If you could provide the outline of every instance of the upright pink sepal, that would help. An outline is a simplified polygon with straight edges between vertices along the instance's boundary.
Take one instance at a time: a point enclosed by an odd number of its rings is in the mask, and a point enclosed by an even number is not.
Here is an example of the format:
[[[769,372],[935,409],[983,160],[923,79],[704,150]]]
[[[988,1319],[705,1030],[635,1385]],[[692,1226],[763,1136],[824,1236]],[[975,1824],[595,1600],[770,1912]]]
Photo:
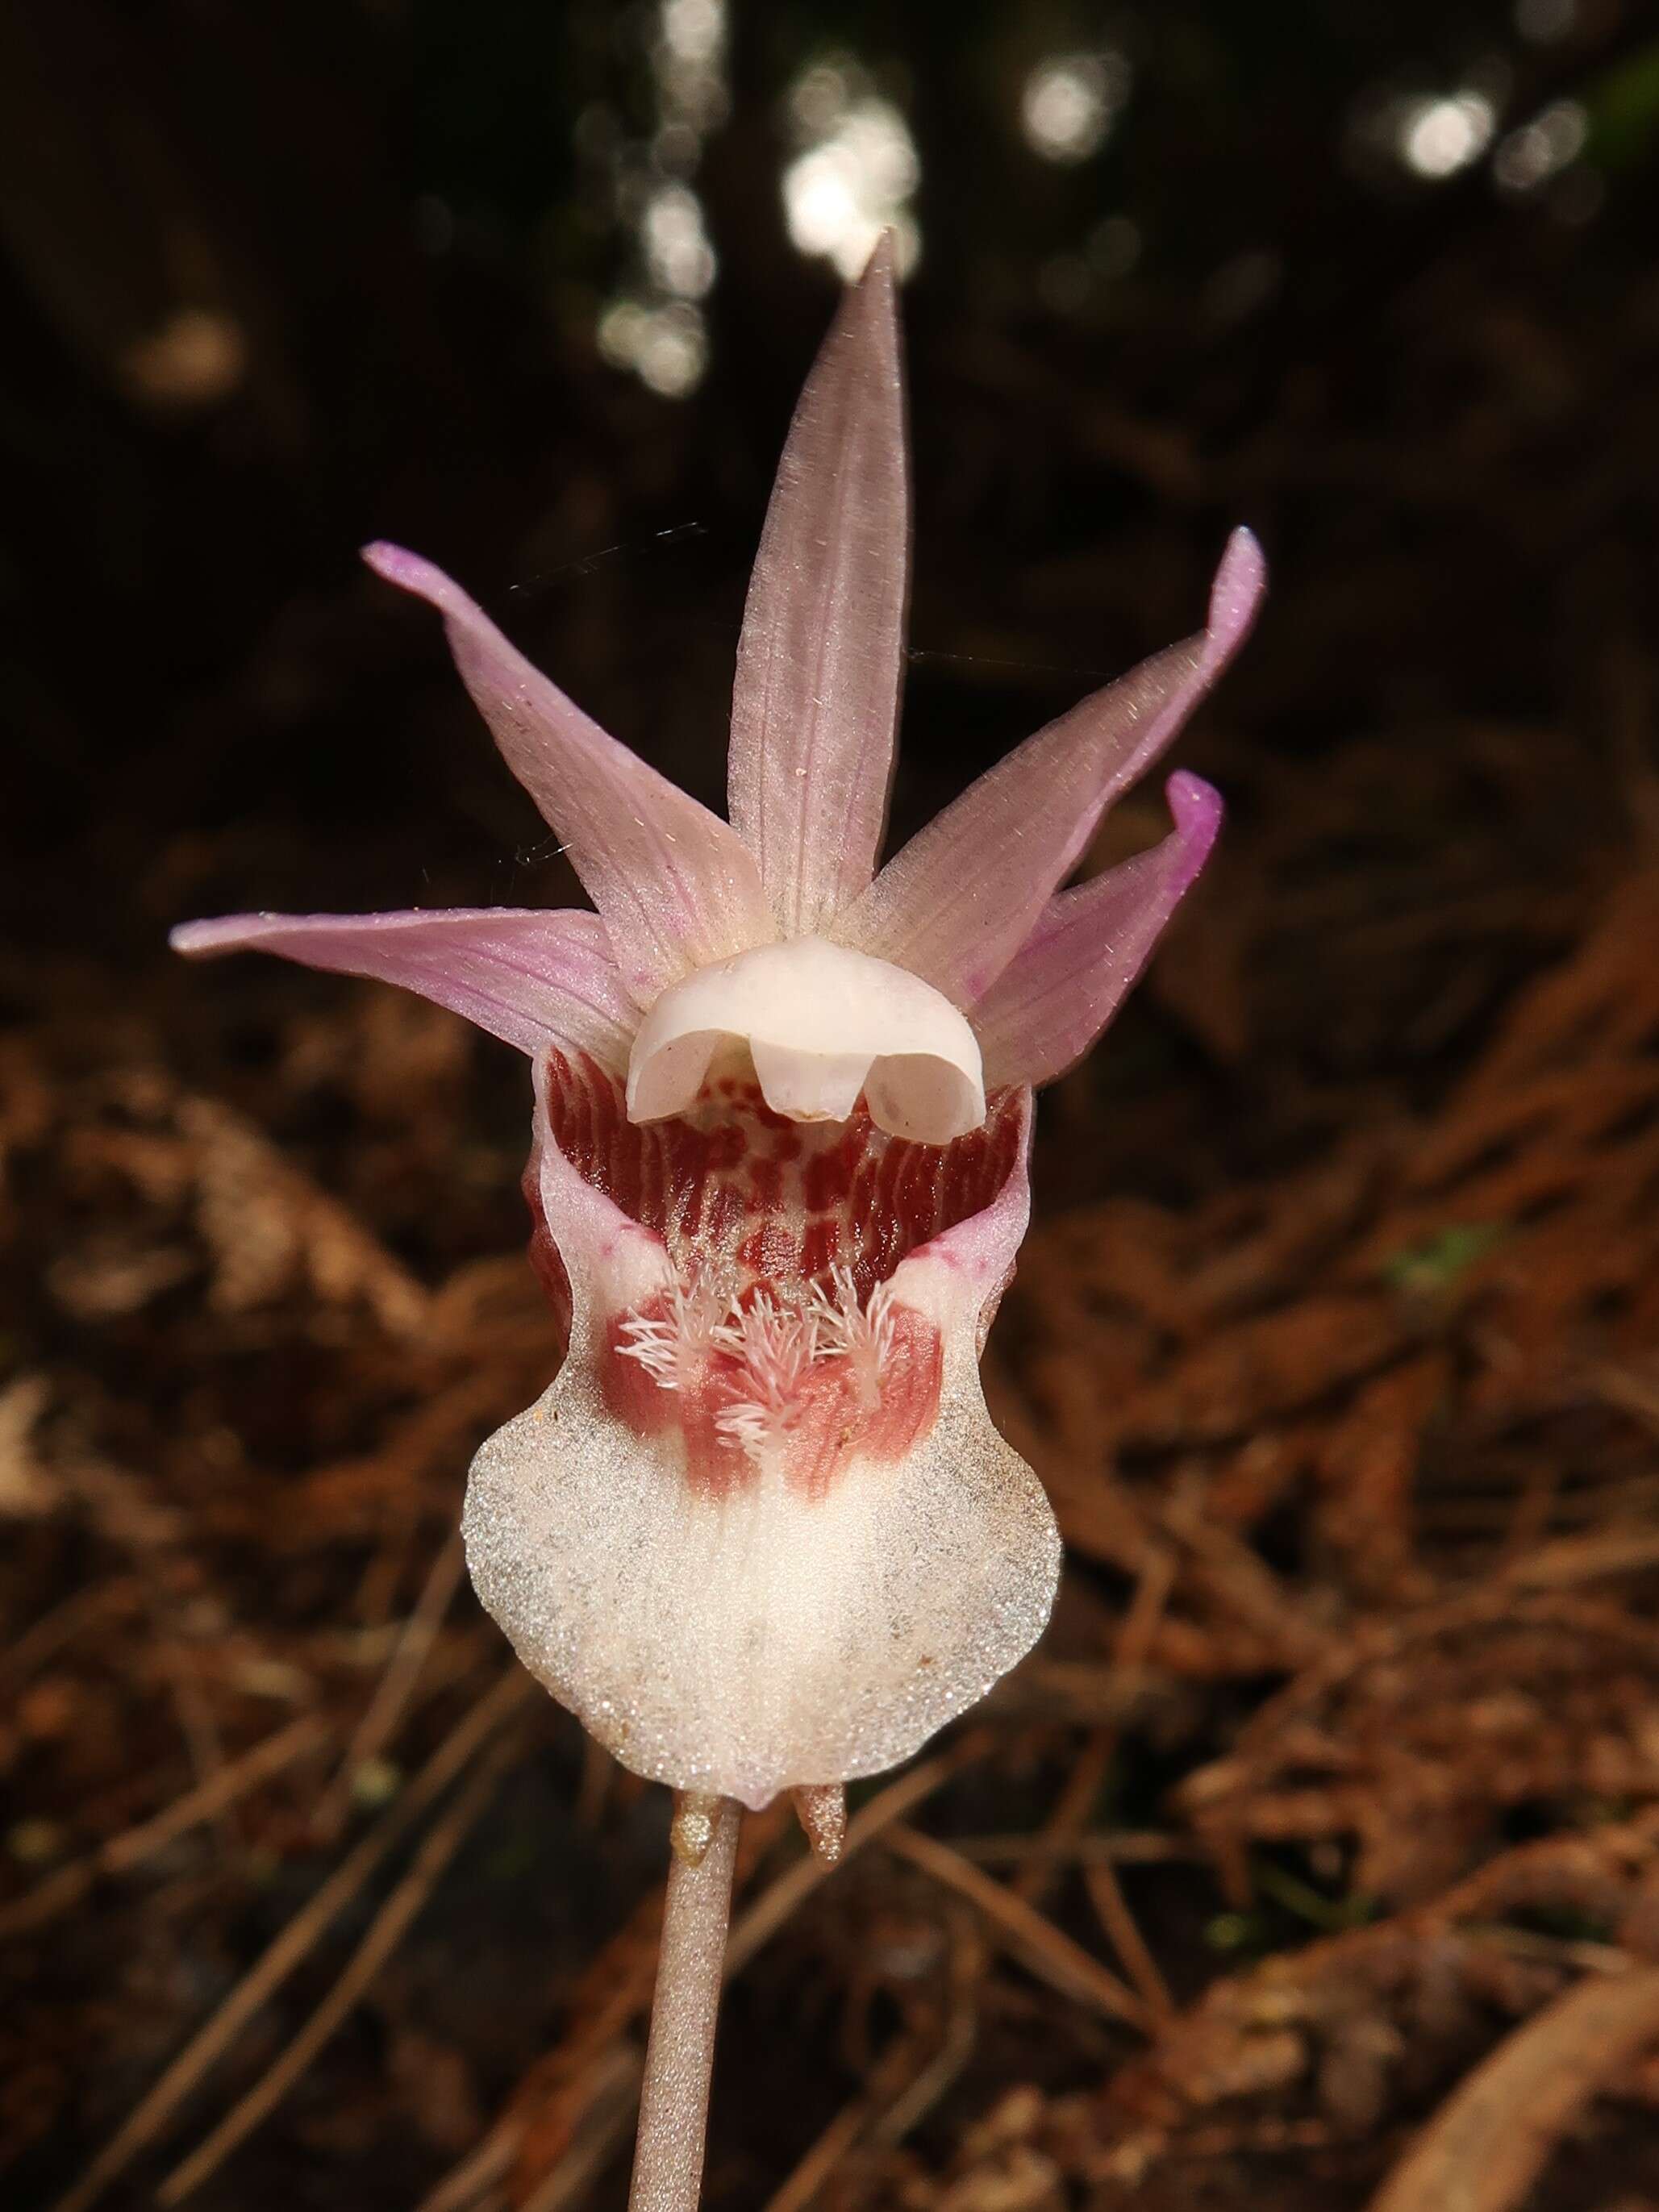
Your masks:
[[[870,883],[884,830],[891,778],[902,655],[910,528],[892,240],[889,234],[842,305],[801,395],[780,467],[747,599],[734,690],[728,776],[731,821],[758,861],[766,891],[785,937],[818,933]]]
[[[1224,804],[1212,786],[1183,771],[1170,777],[1165,791],[1176,828],[1159,845],[1048,901],[1033,933],[973,1014],[984,1055],[987,1085],[1043,1084],[1062,1073],[1090,1049],[1139,975],[1168,921],[1204,866],[1220,827]]]
[[[171,932],[170,942],[179,952],[200,957],[251,949],[273,953],[314,968],[373,978],[411,990],[532,1055],[550,1044],[587,1051],[611,1068],[625,1070],[637,1017],[611,958],[605,927],[597,916],[580,912],[488,908],[464,910],[411,910],[366,915],[252,914],[185,923]]]
[[[755,860],[729,826],[606,733],[515,649],[458,586],[429,562],[392,545],[379,544],[365,548],[364,558],[384,579],[427,600],[441,613],[458,668],[508,764],[554,830],[603,918],[626,988],[641,1006],[691,970],[775,937]]]
[[[964,1008],[981,1000],[1036,926],[1045,902],[1076,864],[1105,810],[1167,747],[1248,635],[1265,586],[1265,562],[1250,532],[1235,531],[1212,585],[1207,627],[1202,634],[1158,654],[1042,731],[987,773],[902,850],[836,926],[841,939],[919,975]]]

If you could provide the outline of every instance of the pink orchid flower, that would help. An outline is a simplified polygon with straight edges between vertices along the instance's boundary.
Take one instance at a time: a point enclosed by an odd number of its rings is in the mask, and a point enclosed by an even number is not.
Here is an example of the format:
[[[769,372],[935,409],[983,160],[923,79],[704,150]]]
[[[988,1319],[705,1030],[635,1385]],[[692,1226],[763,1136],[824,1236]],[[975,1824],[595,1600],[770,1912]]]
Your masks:
[[[848,1779],[891,1765],[977,1698],[1031,1646],[1050,1612],[1060,1546],[1042,1489],[988,1416],[977,1359],[1028,1221],[1032,1090],[1073,1065],[1110,1020],[1212,846],[1221,800],[1189,773],[1167,783],[1174,829],[1155,848],[1064,890],[1106,808],[1160,756],[1247,635],[1264,586],[1258,545],[1237,532],[1215,579],[1206,628],[1081,703],[993,768],[877,872],[889,796],[903,656],[910,520],[894,277],[885,248],[846,299],[799,403],[768,515],[739,643],[729,757],[730,822],[706,810],[594,724],[429,562],[384,544],[367,550],[374,569],[440,611],[461,676],[507,760],[559,836],[598,911],[422,910],[363,916],[256,915],[185,924],[173,942],[190,955],[252,948],[411,988],[529,1054],[535,1074],[532,1252],[567,1335],[568,1354],[546,1395],[483,1446],[471,1472],[464,1527],[474,1583],[528,1668],[629,1768],[678,1789],[760,1807],[789,1787],[818,1804]]]

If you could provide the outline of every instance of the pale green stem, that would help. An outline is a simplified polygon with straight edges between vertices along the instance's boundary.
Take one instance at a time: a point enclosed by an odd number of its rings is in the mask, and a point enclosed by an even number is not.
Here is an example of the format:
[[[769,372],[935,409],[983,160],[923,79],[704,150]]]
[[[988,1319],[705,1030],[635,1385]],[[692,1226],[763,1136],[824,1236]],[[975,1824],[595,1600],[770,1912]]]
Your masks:
[[[721,1798],[713,1805],[709,1841],[698,1863],[692,1865],[677,1849],[671,1863],[641,2100],[629,2212],[696,2212],[702,2170],[708,2094],[740,1815],[736,1802]]]

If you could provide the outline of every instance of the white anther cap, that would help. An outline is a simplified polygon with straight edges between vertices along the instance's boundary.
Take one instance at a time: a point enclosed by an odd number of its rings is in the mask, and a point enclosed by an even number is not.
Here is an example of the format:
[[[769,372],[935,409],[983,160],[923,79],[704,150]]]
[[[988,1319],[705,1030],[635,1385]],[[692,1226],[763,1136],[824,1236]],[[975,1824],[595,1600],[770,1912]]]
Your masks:
[[[684,1113],[693,1103],[721,1044],[734,1038],[747,1045],[763,1097],[773,1111],[800,1121],[845,1121],[862,1092],[876,1124],[895,1135],[923,1143],[944,1144],[981,1125],[986,1110],[980,1047],[965,1016],[931,985],[892,963],[813,936],[754,949],[697,971],[661,994],[643,1019],[631,1053],[627,1088],[628,1113],[638,1123]]]

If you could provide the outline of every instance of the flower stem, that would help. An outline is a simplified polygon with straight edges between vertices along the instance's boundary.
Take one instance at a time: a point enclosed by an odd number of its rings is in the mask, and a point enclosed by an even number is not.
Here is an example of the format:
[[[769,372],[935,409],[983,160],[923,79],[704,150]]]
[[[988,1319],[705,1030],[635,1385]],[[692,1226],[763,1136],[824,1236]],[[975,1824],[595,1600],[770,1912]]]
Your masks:
[[[677,1848],[671,1863],[641,2100],[629,2212],[696,2212],[702,2170],[707,2108],[740,1814],[735,1801],[720,1798],[712,1806],[709,1839],[695,1864]]]

